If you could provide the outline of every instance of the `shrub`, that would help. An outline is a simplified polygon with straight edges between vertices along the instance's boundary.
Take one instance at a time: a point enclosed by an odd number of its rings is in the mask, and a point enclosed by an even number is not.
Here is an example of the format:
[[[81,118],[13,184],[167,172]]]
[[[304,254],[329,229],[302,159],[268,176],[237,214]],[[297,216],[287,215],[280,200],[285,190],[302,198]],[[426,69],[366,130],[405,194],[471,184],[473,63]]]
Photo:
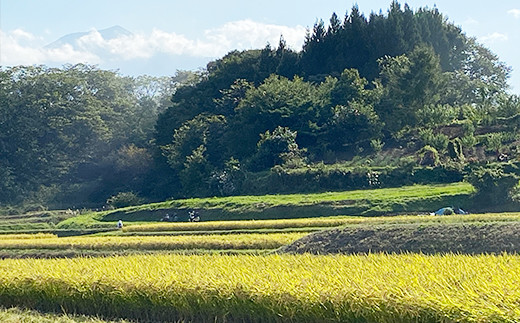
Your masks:
[[[138,205],[143,203],[143,201],[138,195],[133,192],[121,192],[109,198],[106,202],[109,206],[116,208],[120,208],[134,205]]]
[[[379,139],[373,139],[370,141],[370,145],[373,151],[377,153],[382,151],[382,149],[384,146],[386,144]]]
[[[461,139],[455,138],[454,140],[449,142],[447,148],[449,157],[454,160],[460,161],[464,161],[464,156],[462,148],[462,144],[460,140]]]
[[[210,186],[211,174],[211,166],[206,157],[206,147],[203,144],[193,151],[192,154],[186,157],[186,160],[184,164],[184,169],[180,170],[179,176],[185,196],[195,196],[199,197],[208,195]]]
[[[416,114],[417,120],[420,125],[431,126],[444,125],[453,122],[456,118],[459,110],[449,105],[427,105],[417,110]]]
[[[466,178],[468,182],[472,184],[476,189],[475,200],[476,204],[483,206],[497,206],[501,204],[507,203],[512,201],[511,196],[513,189],[518,183],[519,177],[512,173],[508,173],[504,172],[503,168],[497,165],[493,165],[486,167],[479,167],[472,170]]]
[[[419,161],[420,165],[425,166],[435,166],[439,164],[439,155],[437,149],[431,146],[427,145],[426,145],[418,152],[419,156]]]
[[[233,158],[227,161],[224,168],[213,172],[210,178],[210,183],[211,191],[214,195],[223,196],[229,196],[235,194],[241,190],[242,183],[245,177],[244,172],[239,161]]]
[[[428,129],[419,130],[419,135],[421,139],[426,146],[430,146],[434,147],[437,151],[443,151],[447,148],[449,140],[449,138],[445,135],[441,133],[439,134],[435,134],[432,129]]]
[[[468,134],[459,139],[463,147],[469,149],[474,147],[478,142],[477,138],[472,134]]]
[[[462,126],[464,136],[470,136],[474,135],[475,131],[475,127],[472,121],[467,119],[463,121]]]
[[[299,148],[296,142],[297,132],[293,131],[286,127],[282,127],[278,126],[274,131],[270,132],[269,130],[260,135],[260,140],[257,145],[257,150],[256,154],[252,156],[250,163],[250,168],[254,171],[260,171],[265,170],[277,165],[287,164],[289,167],[294,166],[296,167],[305,164],[305,159],[304,155],[305,151]]]

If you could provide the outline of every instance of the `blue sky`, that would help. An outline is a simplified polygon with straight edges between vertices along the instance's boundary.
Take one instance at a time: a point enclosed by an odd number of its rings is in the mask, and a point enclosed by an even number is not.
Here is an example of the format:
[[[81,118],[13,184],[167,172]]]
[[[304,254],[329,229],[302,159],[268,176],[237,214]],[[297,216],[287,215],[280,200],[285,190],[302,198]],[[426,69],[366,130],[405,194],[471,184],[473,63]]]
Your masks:
[[[386,11],[390,4],[390,0],[341,1],[337,0],[318,1],[298,0],[276,1],[272,0],[254,1],[222,0],[218,1],[121,0],[0,0],[0,65],[39,64],[58,66],[67,63],[85,62],[98,65],[102,68],[119,69],[122,74],[172,75],[177,69],[196,69],[204,66],[210,60],[220,57],[233,49],[263,48],[267,42],[276,45],[281,33],[290,46],[297,50],[301,48],[306,28],[312,27],[318,18],[327,22],[333,11],[341,17],[356,4],[367,17],[371,11]],[[406,2],[413,8],[436,6],[450,21],[461,27],[466,34],[473,37],[497,54],[513,71],[510,81],[514,93],[520,94],[520,56],[517,52],[520,44],[520,0],[485,1],[481,0],[411,0]],[[43,47],[65,35],[75,32],[89,32],[77,47],[68,47],[49,49]],[[115,25],[119,25],[132,32],[134,36],[107,41],[100,38],[98,31]]]

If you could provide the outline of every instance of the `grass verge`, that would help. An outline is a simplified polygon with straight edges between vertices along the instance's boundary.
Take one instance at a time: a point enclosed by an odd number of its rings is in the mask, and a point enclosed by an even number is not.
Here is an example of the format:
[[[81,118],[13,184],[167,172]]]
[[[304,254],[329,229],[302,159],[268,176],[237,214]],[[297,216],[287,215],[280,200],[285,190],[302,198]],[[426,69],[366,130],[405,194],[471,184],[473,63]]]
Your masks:
[[[405,187],[310,194],[271,195],[257,196],[238,196],[215,198],[205,198],[178,200],[108,211],[87,214],[65,220],[58,224],[58,228],[115,227],[115,222],[121,219],[128,224],[132,223],[155,222],[159,221],[168,213],[171,217],[176,213],[181,221],[187,221],[187,211],[194,209],[199,211],[202,221],[266,219],[282,219],[316,217],[343,215],[358,215],[371,216],[412,212],[428,212],[447,205],[454,205],[467,208],[470,195],[475,191],[469,183],[455,183],[439,185],[417,185]]]

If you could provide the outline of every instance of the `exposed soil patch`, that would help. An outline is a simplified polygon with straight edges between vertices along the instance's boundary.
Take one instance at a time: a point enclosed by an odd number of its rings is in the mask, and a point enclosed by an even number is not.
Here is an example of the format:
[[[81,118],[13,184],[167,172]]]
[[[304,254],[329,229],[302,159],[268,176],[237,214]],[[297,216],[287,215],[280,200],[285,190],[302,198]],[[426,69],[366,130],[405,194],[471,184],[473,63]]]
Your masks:
[[[350,226],[345,228],[329,230],[314,233],[280,249],[279,252],[286,253],[298,253],[331,254],[337,253],[352,254],[375,252],[397,253],[420,252],[425,254],[448,253],[476,254],[489,253],[497,254],[505,252],[510,253],[520,253],[520,222],[483,223],[457,224],[409,224],[366,226]]]

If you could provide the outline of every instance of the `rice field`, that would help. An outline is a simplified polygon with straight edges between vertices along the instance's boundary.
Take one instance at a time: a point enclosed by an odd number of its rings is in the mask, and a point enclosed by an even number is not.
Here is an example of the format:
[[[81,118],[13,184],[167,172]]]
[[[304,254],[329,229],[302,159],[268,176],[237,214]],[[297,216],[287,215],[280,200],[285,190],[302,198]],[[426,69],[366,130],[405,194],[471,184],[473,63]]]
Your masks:
[[[253,220],[231,221],[213,221],[193,223],[194,222],[156,223],[130,225],[123,228],[123,232],[127,233],[138,232],[179,232],[202,231],[250,230],[267,229],[324,228],[334,227],[346,225],[368,224],[366,225],[389,224],[422,223],[441,223],[482,222],[495,221],[499,222],[516,221],[520,221],[520,213],[486,213],[488,214],[450,215],[440,216],[420,215],[382,216],[377,217],[355,216],[340,216],[313,218],[281,219],[277,220]]]
[[[241,255],[237,256],[208,255],[202,256],[168,255],[59,259],[7,259],[0,262],[0,304],[4,306],[16,305],[43,310],[148,320],[175,320],[219,322],[251,321],[296,322],[516,322],[520,320],[520,257],[506,254],[471,256],[449,254],[433,256],[414,254],[396,255],[370,254],[353,256],[272,255],[266,256]]]
[[[65,237],[59,238],[54,236],[48,237],[39,237],[35,239],[28,239],[24,236],[23,238],[0,239],[0,249],[77,249],[100,250],[124,250],[128,249],[144,251],[145,250],[168,250],[205,249],[216,250],[239,249],[275,249],[292,242],[306,235],[306,233],[273,233],[271,234],[238,234],[216,235],[193,235],[171,236],[91,236]]]
[[[354,220],[354,218],[363,218],[361,217],[345,217],[338,216],[334,217],[310,218],[270,220],[252,220],[230,221],[216,221],[200,222],[196,223],[192,222],[160,223],[154,223],[135,225],[131,225],[123,228],[123,232],[153,232],[190,231],[216,231],[239,230],[274,229],[314,228],[312,227],[320,228],[333,227],[342,225]]]
[[[12,239],[21,240],[25,240],[42,239],[57,238],[57,235],[50,233],[37,233],[35,234],[0,234],[0,240],[14,240]]]
[[[449,216],[411,215],[370,217],[344,216],[289,218],[275,220],[207,221],[197,223],[181,222],[138,222],[126,221],[123,230],[117,230],[113,222],[104,222],[104,212],[83,216],[90,221],[109,226],[112,231],[94,235],[59,237],[52,233],[0,235],[0,257],[9,259],[0,259],[0,321],[4,321],[2,309],[14,306],[41,311],[45,316],[8,311],[7,315],[24,322],[34,316],[34,322],[63,318],[59,314],[90,315],[93,321],[126,319],[139,321],[200,322],[520,322],[520,255],[407,254],[311,255],[276,254],[272,252],[305,236],[312,231],[342,226],[355,230],[380,226],[396,228],[434,224],[477,223],[501,222],[502,226],[520,222],[520,213],[453,215]],[[341,207],[346,199],[365,203],[365,199],[382,200],[391,197],[401,201],[405,195],[412,200],[425,194],[457,194],[463,189],[472,190],[465,184],[391,189],[384,192],[370,191],[313,195],[275,196],[251,198],[196,199],[159,204],[150,209],[197,207],[231,209],[326,203],[330,208]],[[70,257],[62,259],[35,259],[47,257]],[[327,245],[329,241],[319,240],[320,245]]]

